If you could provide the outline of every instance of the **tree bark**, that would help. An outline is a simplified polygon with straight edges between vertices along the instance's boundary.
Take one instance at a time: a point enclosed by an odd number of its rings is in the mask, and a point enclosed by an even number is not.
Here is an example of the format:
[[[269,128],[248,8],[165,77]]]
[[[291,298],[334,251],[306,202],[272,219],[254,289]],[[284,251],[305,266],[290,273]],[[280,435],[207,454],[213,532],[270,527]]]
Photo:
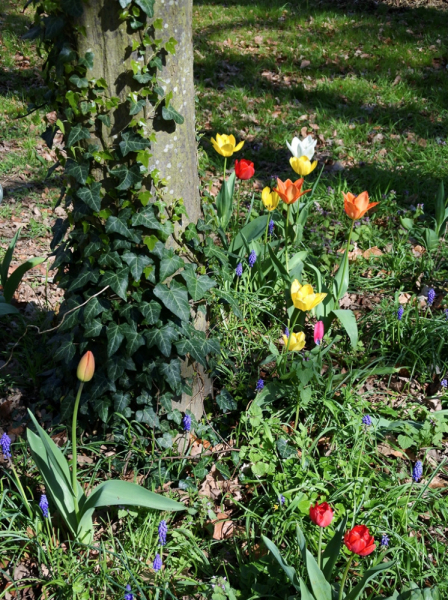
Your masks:
[[[196,223],[200,215],[200,205],[195,126],[195,97],[193,71],[192,14],[192,0],[156,0],[154,7],[154,18],[163,19],[163,30],[156,30],[156,37],[166,40],[173,36],[178,42],[175,55],[165,53],[163,70],[158,75],[165,93],[173,92],[172,106],[185,118],[181,126],[172,121],[163,120],[159,114],[149,119],[151,107],[147,105],[145,115],[148,131],[156,132],[157,142],[151,145],[151,157],[148,170],[158,169],[161,177],[167,181],[165,201],[169,203],[182,197],[188,217],[179,223],[182,229],[190,222]],[[109,95],[120,98],[121,102],[111,115],[111,128],[103,126],[95,141],[103,146],[112,145],[115,136],[127,126],[133,117],[129,116],[128,93],[135,90],[135,82],[132,75],[131,62],[141,60],[137,52],[132,51],[133,40],[140,40],[141,32],[132,30],[127,23],[119,20],[120,6],[118,0],[88,0],[83,3],[84,11],[78,22],[84,29],[86,35],[78,35],[78,50],[81,56],[88,51],[94,52],[94,65],[88,76],[98,79],[102,78],[107,82]],[[184,361],[182,372],[184,377],[193,377],[193,392],[191,397],[184,393],[172,406],[183,410],[189,409],[199,419],[203,414],[203,397],[210,392],[210,381],[201,366]],[[199,313],[196,317],[196,328],[205,331],[206,319]]]

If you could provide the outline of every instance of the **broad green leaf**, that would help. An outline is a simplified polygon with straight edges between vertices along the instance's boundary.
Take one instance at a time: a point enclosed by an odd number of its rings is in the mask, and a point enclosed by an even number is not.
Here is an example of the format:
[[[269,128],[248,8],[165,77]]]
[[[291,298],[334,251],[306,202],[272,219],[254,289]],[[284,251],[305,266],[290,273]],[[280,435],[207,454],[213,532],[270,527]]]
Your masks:
[[[98,337],[100,334],[102,330],[103,326],[102,322],[96,319],[92,319],[84,328],[84,336],[87,337]]]
[[[267,536],[261,535],[262,539],[264,543],[268,549],[273,555],[276,560],[280,566],[284,571],[296,590],[300,591],[300,583],[297,577],[297,574],[294,568],[287,565],[287,564],[283,559],[278,549],[273,542],[266,537]]]
[[[21,232],[21,227],[16,233],[12,239],[9,245],[2,262],[0,270],[0,281],[3,287],[5,287],[8,276],[9,269],[13,254],[17,241]],[[3,190],[1,193],[3,194]]]
[[[104,286],[109,285],[112,290],[121,298],[126,301],[126,292],[128,288],[129,282],[129,271],[128,267],[124,267],[116,272],[111,271],[107,271],[103,276],[101,280],[101,285]]]
[[[3,289],[3,294],[6,302],[10,302],[13,296],[21,281],[23,276],[26,272],[40,264],[47,259],[44,257],[39,257],[37,258],[32,258],[26,261],[16,268],[13,273],[9,276]]]
[[[87,69],[92,70],[93,68],[94,62],[93,64],[94,58],[94,53],[91,51],[87,51],[83,57],[79,59],[79,64],[86,67]]]
[[[154,213],[153,206],[149,205],[144,208],[144,209],[133,216],[132,221],[132,226],[142,226],[150,229],[161,230],[161,224],[157,218]]]
[[[116,188],[118,190],[126,190],[135,185],[141,183],[142,177],[138,165],[134,165],[130,168],[123,164],[110,171],[111,174],[119,179],[120,183]]]
[[[438,237],[439,235],[445,219],[445,199],[444,184],[442,179],[440,182],[438,193],[436,197],[435,204],[435,209],[436,231]]]
[[[152,300],[149,302],[141,302],[138,307],[148,325],[154,325],[159,319],[161,311],[161,306],[156,300]]]
[[[201,300],[209,290],[217,285],[217,283],[206,275],[196,276],[194,265],[186,265],[184,270],[181,274],[186,283],[190,295],[194,301]]]
[[[319,568],[316,561],[311,553],[306,549],[306,564],[311,587],[313,591],[314,596],[320,600],[332,600],[332,593],[331,586],[325,578],[322,572]]]
[[[79,183],[85,185],[89,172],[89,162],[77,162],[72,159],[68,159],[65,168],[66,174],[72,177]]]
[[[160,423],[159,419],[157,415],[151,407],[146,407],[142,410],[136,411],[136,419],[137,421],[145,423],[151,427],[159,429]]]
[[[216,198],[217,213],[220,225],[225,232],[232,215],[233,209],[233,199],[236,175],[234,170],[227,180],[224,181],[220,190]]]
[[[107,310],[96,297],[90,299],[83,309],[84,321],[86,323],[106,310]]]
[[[183,259],[177,255],[175,253],[172,249],[166,249],[164,252],[163,258],[160,263],[160,269],[159,276],[161,283],[166,279],[172,275],[177,271],[185,266],[185,263]]]
[[[156,0],[135,0],[135,2],[146,14],[151,19],[154,15],[154,1]]]
[[[122,259],[128,264],[131,273],[133,277],[136,281],[139,281],[144,269],[153,262],[149,257],[142,254],[135,254],[129,251],[127,251],[122,254]]]
[[[135,326],[136,325],[132,326],[128,323],[124,323],[120,325],[121,334],[122,332],[126,339],[127,344],[126,347],[126,351],[131,357],[139,348],[145,344],[144,337],[136,330]]]
[[[333,293],[335,300],[339,300],[343,297],[347,290],[349,285],[349,275],[348,252],[347,248],[342,258],[337,272],[333,280]]]
[[[79,124],[72,128],[69,134],[67,142],[68,147],[74,146],[78,141],[86,139],[90,139],[90,133],[88,129],[83,127]]]
[[[98,260],[99,265],[103,267],[108,267],[118,269],[122,267],[123,263],[120,256],[117,251],[113,251],[101,255]]]
[[[11,305],[6,303],[7,302],[0,302],[0,317],[9,314],[20,314],[20,312],[18,309]]]
[[[111,123],[110,116],[107,114],[100,114],[102,115],[97,115],[97,117],[96,118],[102,122],[106,127],[110,127]]]
[[[350,310],[337,309],[332,311],[335,316],[339,319],[342,325],[346,331],[350,339],[353,350],[356,348],[358,341],[358,329],[355,314]]]
[[[401,224],[406,230],[411,231],[414,227],[415,224],[413,219],[401,217],[400,215],[400,222]]]
[[[169,357],[171,353],[172,342],[178,339],[179,336],[176,330],[171,325],[167,324],[160,329],[153,328],[146,331],[145,333],[148,349],[156,345],[165,357]]]
[[[173,439],[171,435],[167,432],[165,432],[162,437],[163,438],[157,438],[156,441],[159,446],[165,449],[171,448],[173,445]]]
[[[181,364],[179,359],[172,359],[169,364],[165,362],[159,365],[159,371],[164,375],[165,379],[173,391],[176,392],[181,384]]]
[[[71,76],[69,80],[72,84],[81,89],[87,89],[89,84],[87,78],[82,78],[75,74]]]
[[[93,406],[94,411],[105,424],[108,419],[109,410],[110,406],[110,401],[105,399],[100,398],[96,398],[91,402],[92,408]]]
[[[120,149],[124,158],[128,153],[133,152],[137,152],[146,148],[150,146],[150,142],[146,139],[132,131],[128,131],[122,134],[122,140],[119,145]]]
[[[231,244],[229,248],[229,252],[233,253],[240,249],[244,244],[243,235],[246,240],[248,244],[249,243],[259,238],[265,232],[267,221],[271,217],[268,215],[263,215],[258,217],[243,227],[234,239]]]
[[[77,190],[77,194],[80,199],[90,208],[95,212],[99,212],[101,209],[101,199],[100,194],[101,186],[101,182],[94,182],[88,187],[83,187]]]
[[[112,356],[118,349],[124,339],[124,335],[121,331],[121,326],[116,323],[112,321],[109,324],[106,330],[106,333],[108,341],[107,351],[108,357]]]
[[[162,116],[164,120],[174,120],[176,124],[180,124],[180,125],[184,123],[184,117],[175,109],[174,109],[172,105],[162,107]]]
[[[76,351],[76,347],[72,340],[73,339],[63,339],[58,345],[54,353],[53,358],[58,361],[58,360],[62,360],[67,363],[72,360],[74,356]]]
[[[360,596],[365,587],[370,580],[383,571],[391,569],[395,565],[395,560],[390,562],[384,563],[383,562],[379,564],[365,572],[364,576],[358,584],[346,595],[345,600],[357,600]]]
[[[188,300],[188,293],[186,287],[174,280],[170,284],[169,288],[165,285],[160,283],[156,285],[153,291],[154,295],[160,299],[167,309],[184,321],[190,321],[190,306]]]
[[[423,234],[425,245],[427,250],[430,251],[437,249],[437,248],[439,244],[439,237],[435,231],[429,228],[425,228]]]
[[[190,354],[194,360],[200,363],[206,368],[206,362],[205,357],[209,354],[217,354],[220,350],[219,342],[212,338],[206,338],[205,334],[197,332],[195,336],[189,339],[185,337],[175,344],[180,355]]]
[[[346,527],[348,516],[345,515],[336,530],[332,538],[326,547],[322,555],[322,570],[327,581],[331,582],[333,570],[339,556],[341,546]]]
[[[299,578],[300,586],[300,590],[301,596],[300,600],[315,600],[314,596],[311,594],[302,578]]]
[[[145,107],[146,103],[146,99],[141,99],[136,102],[131,101],[131,105],[129,111],[129,115],[133,116],[137,114]]]

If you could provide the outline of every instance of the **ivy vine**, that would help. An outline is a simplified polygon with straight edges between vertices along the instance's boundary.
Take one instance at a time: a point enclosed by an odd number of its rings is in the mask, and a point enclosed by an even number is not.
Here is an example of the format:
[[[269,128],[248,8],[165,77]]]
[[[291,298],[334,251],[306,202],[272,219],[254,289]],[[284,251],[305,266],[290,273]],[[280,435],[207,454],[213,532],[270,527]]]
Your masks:
[[[72,25],[83,12],[82,0],[33,0],[36,10],[35,23],[25,37],[37,39],[44,59],[44,76],[49,89],[47,98],[57,112],[58,120],[42,134],[50,147],[58,129],[64,134],[65,150],[56,149],[59,163],[65,170],[66,185],[63,195],[68,216],[55,222],[52,244],[58,285],[66,291],[60,314],[62,321],[54,342],[54,357],[60,364],[46,389],[61,399],[61,417],[64,421],[72,412],[71,376],[80,357],[89,348],[96,357],[97,371],[80,410],[109,424],[117,420],[117,415],[144,423],[158,432],[157,443],[162,447],[170,447],[181,423],[182,414],[171,405],[183,393],[192,394],[192,380],[183,376],[182,361],[187,359],[208,369],[208,356],[219,353],[219,342],[194,328],[194,311],[205,310],[205,298],[215,283],[193,255],[200,238],[191,224],[176,249],[170,241],[174,233],[173,223],[185,213],[182,200],[168,207],[163,199],[164,183],[156,169],[149,172],[150,148],[157,142],[154,132],[148,131],[140,112],[145,107],[180,125],[184,120],[172,105],[172,94],[165,94],[158,76],[163,66],[163,53],[175,53],[176,41],[172,38],[164,42],[153,34],[164,26],[160,19],[154,19],[154,0],[113,0],[108,10],[118,10],[120,18],[140,34],[131,48],[140,58],[131,62],[134,85],[126,98],[130,122],[108,146],[101,132],[111,127],[111,116],[121,100],[109,95],[106,80],[88,77],[96,58],[91,51],[80,57],[76,44],[77,36],[83,35],[82,27]],[[199,432],[202,426],[193,420],[194,425]],[[183,259],[186,251],[191,260]]]

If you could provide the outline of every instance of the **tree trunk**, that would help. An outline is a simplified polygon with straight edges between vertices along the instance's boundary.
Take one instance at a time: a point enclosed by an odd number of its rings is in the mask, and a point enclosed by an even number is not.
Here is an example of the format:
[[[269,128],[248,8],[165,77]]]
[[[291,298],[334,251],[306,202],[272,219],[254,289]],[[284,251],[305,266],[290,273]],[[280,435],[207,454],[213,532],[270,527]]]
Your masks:
[[[149,118],[149,104],[140,115],[145,117],[148,130],[156,133],[157,141],[151,145],[151,157],[148,170],[158,169],[161,177],[167,181],[165,201],[169,203],[182,197],[189,219],[183,219],[179,225],[183,228],[190,222],[196,223],[200,215],[199,181],[197,163],[197,149],[195,131],[195,98],[193,70],[192,15],[192,0],[156,0],[154,7],[154,18],[163,19],[163,29],[156,31],[156,37],[166,40],[173,36],[177,42],[175,55],[165,53],[164,66],[159,75],[164,92],[173,92],[172,106],[185,118],[182,125],[162,119],[157,113],[154,119]],[[103,78],[108,86],[108,95],[120,98],[121,102],[111,115],[111,128],[103,127],[95,141],[104,147],[110,145],[114,137],[128,125],[133,117],[129,116],[128,93],[135,90],[131,62],[140,60],[138,53],[132,51],[133,40],[140,41],[141,31],[133,31],[127,23],[119,20],[120,6],[118,0],[88,0],[83,3],[84,11],[77,24],[84,26],[86,35],[78,35],[78,51],[82,57],[88,50],[94,52],[94,65],[88,76],[96,79]],[[202,366],[184,361],[181,375],[193,378],[193,392],[191,397],[183,393],[172,406],[183,411],[188,409],[199,419],[203,413],[203,398],[210,393],[211,386]],[[196,317],[196,328],[205,332],[207,322],[199,313]]]

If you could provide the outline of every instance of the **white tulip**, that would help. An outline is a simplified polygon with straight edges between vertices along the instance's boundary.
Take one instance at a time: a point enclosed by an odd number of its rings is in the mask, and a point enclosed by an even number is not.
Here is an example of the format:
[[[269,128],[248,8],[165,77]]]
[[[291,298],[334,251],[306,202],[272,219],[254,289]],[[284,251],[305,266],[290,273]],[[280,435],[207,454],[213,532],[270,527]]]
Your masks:
[[[301,141],[298,137],[294,137],[290,145],[287,141],[286,143],[293,156],[299,158],[305,155],[310,161],[313,157],[315,147],[317,143],[317,140],[314,140],[310,134],[305,139]]]

